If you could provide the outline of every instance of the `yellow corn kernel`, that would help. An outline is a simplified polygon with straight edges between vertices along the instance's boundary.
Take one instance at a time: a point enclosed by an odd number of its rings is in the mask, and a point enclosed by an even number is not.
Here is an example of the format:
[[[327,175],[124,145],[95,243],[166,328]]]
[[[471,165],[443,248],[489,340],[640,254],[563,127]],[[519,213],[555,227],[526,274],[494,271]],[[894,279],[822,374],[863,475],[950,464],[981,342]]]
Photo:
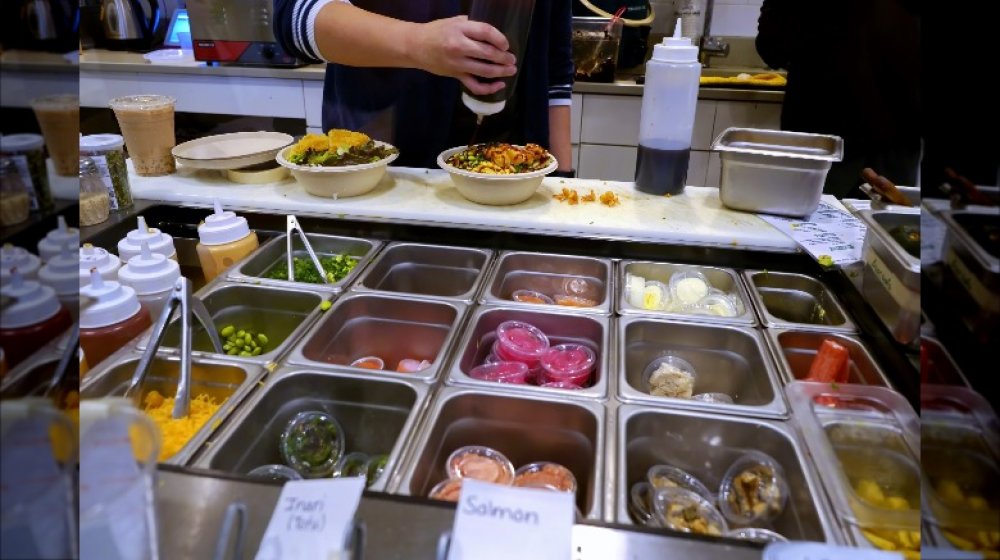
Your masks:
[[[904,498],[897,496],[892,496],[887,498],[886,502],[886,506],[891,509],[903,510],[911,508],[908,501]]]
[[[879,549],[894,551],[898,548],[896,544],[891,541],[876,534],[872,531],[862,529],[862,532],[869,541]]]
[[[875,481],[868,479],[863,479],[858,482],[857,491],[861,498],[875,505],[880,505],[885,501],[885,497],[880,487]]]

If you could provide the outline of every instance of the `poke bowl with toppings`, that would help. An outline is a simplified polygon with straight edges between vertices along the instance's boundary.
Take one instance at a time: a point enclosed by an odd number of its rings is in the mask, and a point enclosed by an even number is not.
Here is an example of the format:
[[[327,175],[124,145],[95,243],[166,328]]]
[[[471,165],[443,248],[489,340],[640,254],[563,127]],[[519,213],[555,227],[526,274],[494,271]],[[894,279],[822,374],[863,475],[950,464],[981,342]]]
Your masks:
[[[389,144],[375,140],[362,133],[339,129],[332,129],[326,134],[308,134],[296,143],[280,151],[276,158],[280,165],[289,169],[295,178],[309,194],[326,198],[350,197],[369,193],[385,175],[387,166],[399,156],[398,150]]]
[[[453,182],[461,195],[472,202],[493,206],[518,204],[530,199],[540,185],[545,176],[556,170],[558,166],[556,158],[539,145],[530,143],[523,146],[504,143],[487,143],[453,148],[442,152],[438,157],[438,165],[450,174]]]

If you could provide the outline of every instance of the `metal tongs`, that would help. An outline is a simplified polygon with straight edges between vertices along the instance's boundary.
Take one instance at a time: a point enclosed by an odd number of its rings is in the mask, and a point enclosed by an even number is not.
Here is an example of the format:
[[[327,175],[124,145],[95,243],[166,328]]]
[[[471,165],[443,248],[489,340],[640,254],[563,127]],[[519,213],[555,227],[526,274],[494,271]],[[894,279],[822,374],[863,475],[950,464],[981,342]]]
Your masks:
[[[210,314],[202,301],[192,295],[192,284],[187,278],[180,277],[176,282],[162,312],[153,328],[147,347],[136,369],[129,386],[125,393],[126,398],[139,399],[138,392],[152,364],[174,310],[180,306],[181,338],[180,374],[172,417],[176,419],[184,418],[189,414],[191,395],[191,372],[192,332],[191,317],[192,313],[208,334],[216,353],[223,354],[223,347]]]
[[[79,321],[71,327],[66,343],[66,348],[64,349],[53,375],[48,385],[44,391],[43,396],[48,397],[53,397],[62,385],[69,369],[68,366],[73,357],[78,352],[79,340]]]
[[[286,227],[286,253],[288,273],[288,281],[295,281],[294,274],[293,245],[293,232],[297,232],[314,266],[322,279],[324,283],[331,283],[319,259],[294,215],[288,215]]]

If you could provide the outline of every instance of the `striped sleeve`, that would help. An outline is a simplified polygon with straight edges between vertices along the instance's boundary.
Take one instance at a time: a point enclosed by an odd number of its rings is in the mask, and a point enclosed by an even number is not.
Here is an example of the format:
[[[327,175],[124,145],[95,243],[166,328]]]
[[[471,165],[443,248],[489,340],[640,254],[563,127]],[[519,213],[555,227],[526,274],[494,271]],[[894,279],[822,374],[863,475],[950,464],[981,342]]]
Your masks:
[[[571,105],[571,101],[575,70],[572,59],[571,37],[572,29],[572,0],[552,0],[552,9],[550,17],[551,25],[549,41],[549,88],[548,93],[550,106]]]
[[[273,27],[276,38],[283,49],[297,57],[313,63],[325,62],[316,42],[315,29],[316,19],[321,9],[333,2],[340,2],[349,3],[349,0],[274,0],[275,14]]]

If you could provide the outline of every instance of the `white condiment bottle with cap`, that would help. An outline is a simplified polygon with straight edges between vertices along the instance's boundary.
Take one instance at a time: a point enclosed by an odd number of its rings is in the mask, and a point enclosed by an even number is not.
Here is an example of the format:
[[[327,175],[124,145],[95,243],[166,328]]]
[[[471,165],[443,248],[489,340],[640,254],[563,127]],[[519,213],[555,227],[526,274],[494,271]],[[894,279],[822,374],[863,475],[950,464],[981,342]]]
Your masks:
[[[115,255],[102,248],[96,247],[86,242],[79,250],[79,284],[81,287],[90,283],[90,270],[95,268],[99,272],[104,280],[112,281],[118,279],[118,272],[121,266],[121,260]]]
[[[80,288],[80,294],[93,301],[81,308],[79,321],[80,331],[80,345],[87,357],[88,362],[92,368],[138,336],[151,326],[151,318],[149,312],[141,306],[134,289],[114,281],[104,281],[99,272],[93,268],[90,284]]]
[[[6,242],[0,249],[0,282],[5,283],[9,280],[11,268],[16,268],[25,280],[37,280],[38,272],[41,266],[41,261],[38,257],[22,247],[18,247]]]
[[[149,228],[143,216],[138,216],[138,222],[137,229],[128,232],[125,238],[121,239],[118,244],[118,255],[123,263],[127,263],[129,259],[141,253],[141,242],[146,240],[151,251],[165,256],[173,260],[177,259],[173,238],[157,228]]]
[[[249,229],[247,220],[230,211],[223,211],[219,202],[215,201],[214,206],[215,212],[207,217],[198,227],[199,243],[196,248],[206,281],[210,281],[231,266],[257,249],[259,245],[256,233]]]
[[[54,289],[59,299],[70,311],[75,317],[78,312],[79,306],[78,296],[80,284],[79,277],[79,257],[77,246],[66,242],[60,253],[51,257],[41,268],[37,274],[40,282]]]
[[[53,289],[38,282],[24,279],[16,267],[9,271],[9,275],[0,288],[0,294],[13,301],[0,311],[0,338],[5,349],[5,356],[8,368],[12,368],[29,356],[54,340],[71,326],[73,320],[68,309],[59,300]]]
[[[698,49],[689,38],[681,37],[681,24],[678,20],[673,37],[667,37],[654,47],[652,58],[646,63],[635,177],[636,190],[654,195],[681,194],[686,183],[696,108],[700,84],[701,66],[698,60]]]
[[[167,300],[173,291],[176,281],[181,275],[178,263],[162,255],[151,251],[146,241],[141,241],[141,254],[132,258],[118,270],[118,278],[121,283],[134,289],[140,302],[150,313],[153,318],[159,317]]]
[[[60,253],[64,244],[68,243],[74,250],[80,245],[80,231],[76,228],[68,227],[64,217],[61,215],[57,217],[57,228],[48,232],[46,236],[38,244],[38,253],[42,261],[47,261],[54,257]]]

